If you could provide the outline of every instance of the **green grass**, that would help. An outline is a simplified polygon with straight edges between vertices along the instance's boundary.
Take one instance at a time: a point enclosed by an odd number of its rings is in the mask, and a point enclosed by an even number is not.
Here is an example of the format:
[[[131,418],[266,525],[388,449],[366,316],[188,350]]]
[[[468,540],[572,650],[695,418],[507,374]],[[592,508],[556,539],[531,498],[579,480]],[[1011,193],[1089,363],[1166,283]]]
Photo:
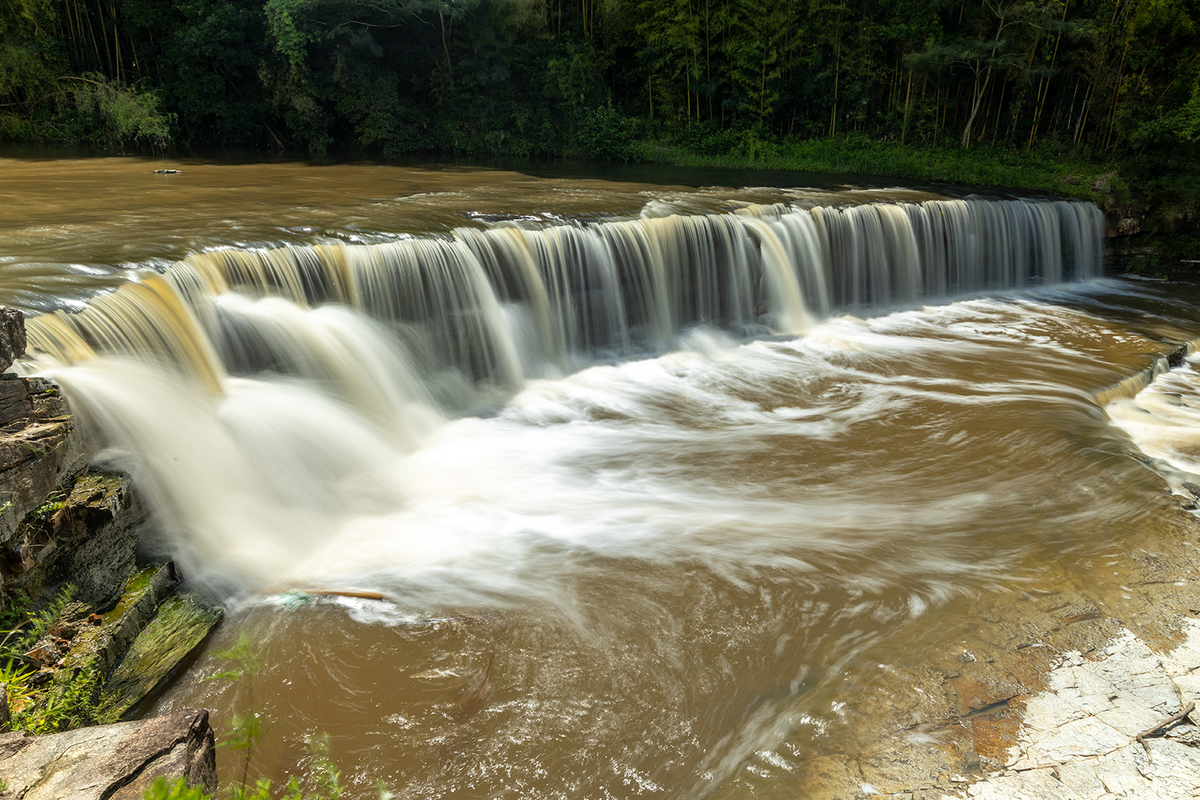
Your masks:
[[[761,140],[751,132],[736,137],[708,138],[693,146],[645,141],[633,145],[634,155],[643,161],[693,167],[718,167],[868,175],[1049,192],[1093,201],[1105,206],[1128,197],[1130,185],[1119,164],[1095,161],[1074,154],[1041,149],[1026,151],[979,146],[966,150],[955,146],[918,148],[893,142],[874,141],[864,137],[842,137],[806,140],[786,139],[778,142]]]

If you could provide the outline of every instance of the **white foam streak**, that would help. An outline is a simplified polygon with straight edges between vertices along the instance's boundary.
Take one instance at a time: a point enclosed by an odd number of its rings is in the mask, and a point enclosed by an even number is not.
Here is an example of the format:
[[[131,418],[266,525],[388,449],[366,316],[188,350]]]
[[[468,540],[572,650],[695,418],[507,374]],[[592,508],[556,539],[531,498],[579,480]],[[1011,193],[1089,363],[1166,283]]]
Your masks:
[[[397,444],[409,446],[442,422],[424,380],[393,337],[379,325],[349,309],[332,305],[314,309],[303,308],[280,298],[254,300],[235,293],[222,294],[216,308],[235,319],[236,336],[225,337],[226,348],[231,351],[252,345],[266,352],[241,354],[243,359],[267,357],[270,365],[334,394],[395,436]]]

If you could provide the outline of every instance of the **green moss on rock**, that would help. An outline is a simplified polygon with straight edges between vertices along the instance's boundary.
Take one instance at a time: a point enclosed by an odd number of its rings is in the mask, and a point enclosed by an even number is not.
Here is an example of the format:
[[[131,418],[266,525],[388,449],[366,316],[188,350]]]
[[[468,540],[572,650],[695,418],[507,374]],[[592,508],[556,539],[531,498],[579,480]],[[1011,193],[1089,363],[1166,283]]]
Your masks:
[[[126,715],[143,700],[153,694],[163,685],[173,672],[203,641],[222,616],[221,610],[211,608],[190,597],[170,597],[159,609],[157,615],[138,637],[105,687],[105,705],[117,718]]]

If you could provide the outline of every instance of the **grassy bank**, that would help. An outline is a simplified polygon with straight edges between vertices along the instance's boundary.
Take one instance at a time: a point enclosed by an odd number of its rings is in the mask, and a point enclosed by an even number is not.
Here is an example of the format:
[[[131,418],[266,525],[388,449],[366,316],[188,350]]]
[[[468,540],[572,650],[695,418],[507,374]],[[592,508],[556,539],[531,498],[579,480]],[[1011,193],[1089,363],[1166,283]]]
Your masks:
[[[1070,153],[1052,152],[1046,149],[1029,151],[982,147],[965,150],[959,147],[919,148],[896,143],[846,137],[771,142],[759,139],[752,134],[741,134],[724,153],[716,150],[723,143],[701,141],[698,147],[658,142],[639,142],[632,146],[634,158],[649,162],[685,166],[783,170],[804,172],[857,174],[1049,192],[1093,201],[1105,207],[1128,203],[1132,198],[1131,181],[1118,163],[1086,159]]]

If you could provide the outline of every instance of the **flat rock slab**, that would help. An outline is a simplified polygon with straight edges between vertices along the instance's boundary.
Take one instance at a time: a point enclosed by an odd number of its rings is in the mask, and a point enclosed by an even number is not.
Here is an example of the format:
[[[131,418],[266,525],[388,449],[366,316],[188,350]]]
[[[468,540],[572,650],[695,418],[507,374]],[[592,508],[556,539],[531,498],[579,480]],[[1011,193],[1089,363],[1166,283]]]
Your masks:
[[[139,800],[159,776],[171,782],[183,777],[190,785],[201,787],[211,794],[216,790],[214,738],[206,710],[184,710],[171,715],[131,722],[80,729],[63,733],[38,736],[17,732],[0,735],[0,779],[7,785],[0,798],[28,800]]]
[[[1166,654],[1158,654],[1130,630],[1125,629],[1103,649],[1086,657],[1077,652],[1067,652],[1050,672],[1045,690],[1028,698],[1026,712],[1003,772],[995,773],[970,786],[966,795],[977,800],[1043,799],[1048,800],[1130,798],[1149,800],[1190,800],[1200,796],[1200,730],[1182,721],[1140,741],[1138,734],[1179,713],[1186,704],[1200,699],[1200,621],[1189,621],[1184,642]],[[946,792],[945,797],[962,796]]]

